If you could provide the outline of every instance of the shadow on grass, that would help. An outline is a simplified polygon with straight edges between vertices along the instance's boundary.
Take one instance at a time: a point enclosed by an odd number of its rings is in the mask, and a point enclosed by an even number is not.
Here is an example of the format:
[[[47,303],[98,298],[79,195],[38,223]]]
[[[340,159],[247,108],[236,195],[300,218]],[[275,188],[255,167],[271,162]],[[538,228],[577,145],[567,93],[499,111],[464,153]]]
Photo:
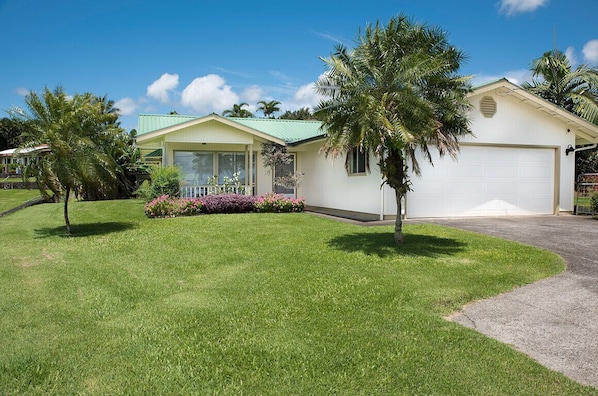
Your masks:
[[[343,251],[350,252],[361,252],[368,255],[373,255],[384,257],[395,255],[434,257],[441,255],[449,255],[457,253],[464,250],[466,244],[451,238],[438,237],[429,235],[409,234],[404,234],[404,243],[400,246],[395,244],[392,232],[359,232],[335,237],[329,241],[328,245],[332,248]]]
[[[71,235],[66,234],[66,227],[63,225],[58,227],[46,228],[40,228],[35,230],[35,238],[43,238],[56,236],[65,237],[82,237],[104,235],[121,232],[135,228],[137,224],[130,222],[106,222],[104,223],[95,223],[71,224]]]

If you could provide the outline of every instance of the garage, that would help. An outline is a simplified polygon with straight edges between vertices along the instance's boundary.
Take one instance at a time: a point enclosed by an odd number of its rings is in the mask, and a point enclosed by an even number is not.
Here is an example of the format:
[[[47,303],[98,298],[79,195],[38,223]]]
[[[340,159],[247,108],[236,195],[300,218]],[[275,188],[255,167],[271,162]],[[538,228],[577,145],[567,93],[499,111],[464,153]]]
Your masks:
[[[555,203],[555,148],[462,145],[458,159],[454,161],[448,157],[439,159],[437,155],[433,156],[435,166],[428,165],[424,159],[420,160],[422,177],[412,176],[412,191],[407,194],[406,205],[406,214],[408,218],[469,216],[502,216],[544,214],[554,214]]]

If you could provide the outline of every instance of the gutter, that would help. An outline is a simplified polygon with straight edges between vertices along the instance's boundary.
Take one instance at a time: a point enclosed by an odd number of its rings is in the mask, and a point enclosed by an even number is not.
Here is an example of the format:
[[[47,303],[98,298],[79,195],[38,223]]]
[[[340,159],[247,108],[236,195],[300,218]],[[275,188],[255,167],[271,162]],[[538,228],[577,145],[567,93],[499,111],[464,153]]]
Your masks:
[[[574,148],[570,145],[566,148],[565,152],[567,156],[568,156],[570,152],[576,153],[576,152],[588,150],[597,148],[598,147],[598,143],[589,146],[585,146],[578,148]]]

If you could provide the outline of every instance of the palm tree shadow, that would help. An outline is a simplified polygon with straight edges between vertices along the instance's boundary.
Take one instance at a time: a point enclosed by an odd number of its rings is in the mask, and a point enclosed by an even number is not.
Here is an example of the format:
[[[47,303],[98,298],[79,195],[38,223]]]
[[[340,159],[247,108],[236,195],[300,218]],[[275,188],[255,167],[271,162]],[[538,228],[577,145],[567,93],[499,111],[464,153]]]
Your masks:
[[[442,255],[452,255],[464,250],[466,244],[451,238],[438,237],[429,235],[409,234],[404,234],[404,242],[401,246],[395,244],[392,232],[357,232],[355,233],[342,235],[331,239],[327,244],[332,248],[347,252],[361,252],[367,255],[375,255],[381,257],[387,257],[393,255],[435,257]]]
[[[35,238],[38,239],[56,236],[63,237],[82,237],[104,235],[121,232],[135,228],[136,224],[132,222],[107,222],[103,223],[93,223],[71,224],[71,235],[67,234],[65,226],[40,228],[35,230]]]

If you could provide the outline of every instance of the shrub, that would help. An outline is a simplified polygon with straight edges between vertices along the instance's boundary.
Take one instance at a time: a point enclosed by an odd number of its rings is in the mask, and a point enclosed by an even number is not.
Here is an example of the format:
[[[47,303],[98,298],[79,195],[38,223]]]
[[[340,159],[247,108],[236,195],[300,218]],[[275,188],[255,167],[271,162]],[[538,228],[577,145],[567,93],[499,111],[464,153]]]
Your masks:
[[[590,205],[592,210],[595,214],[598,214],[598,192],[594,192],[591,197],[590,201]]]
[[[166,195],[162,195],[162,196],[155,198],[144,206],[144,211],[147,217],[153,218],[160,217],[192,216],[200,214],[202,212],[203,204],[199,199],[186,198],[182,199],[170,197]]]
[[[203,213],[237,213],[252,212],[254,208],[255,197],[236,194],[220,194],[218,195],[209,195],[199,198],[203,205]]]
[[[144,181],[140,188],[136,191],[136,195],[148,202],[156,198],[166,195],[172,197],[178,197],[180,193],[180,183],[182,179],[182,174],[180,168],[173,166],[168,166],[166,167],[154,167],[150,173],[151,182]]]
[[[156,198],[147,203],[144,207],[145,215],[151,218],[160,217],[174,217],[175,215],[177,204],[176,200],[166,195],[161,196]]]
[[[178,206],[179,204],[177,215],[184,216],[193,216],[202,213],[203,209],[203,204],[200,199],[194,198],[183,198],[178,200]]]
[[[305,202],[303,198],[293,199],[295,198],[288,198],[280,194],[268,193],[257,198],[254,205],[256,211],[261,212],[302,212],[305,208]]]

